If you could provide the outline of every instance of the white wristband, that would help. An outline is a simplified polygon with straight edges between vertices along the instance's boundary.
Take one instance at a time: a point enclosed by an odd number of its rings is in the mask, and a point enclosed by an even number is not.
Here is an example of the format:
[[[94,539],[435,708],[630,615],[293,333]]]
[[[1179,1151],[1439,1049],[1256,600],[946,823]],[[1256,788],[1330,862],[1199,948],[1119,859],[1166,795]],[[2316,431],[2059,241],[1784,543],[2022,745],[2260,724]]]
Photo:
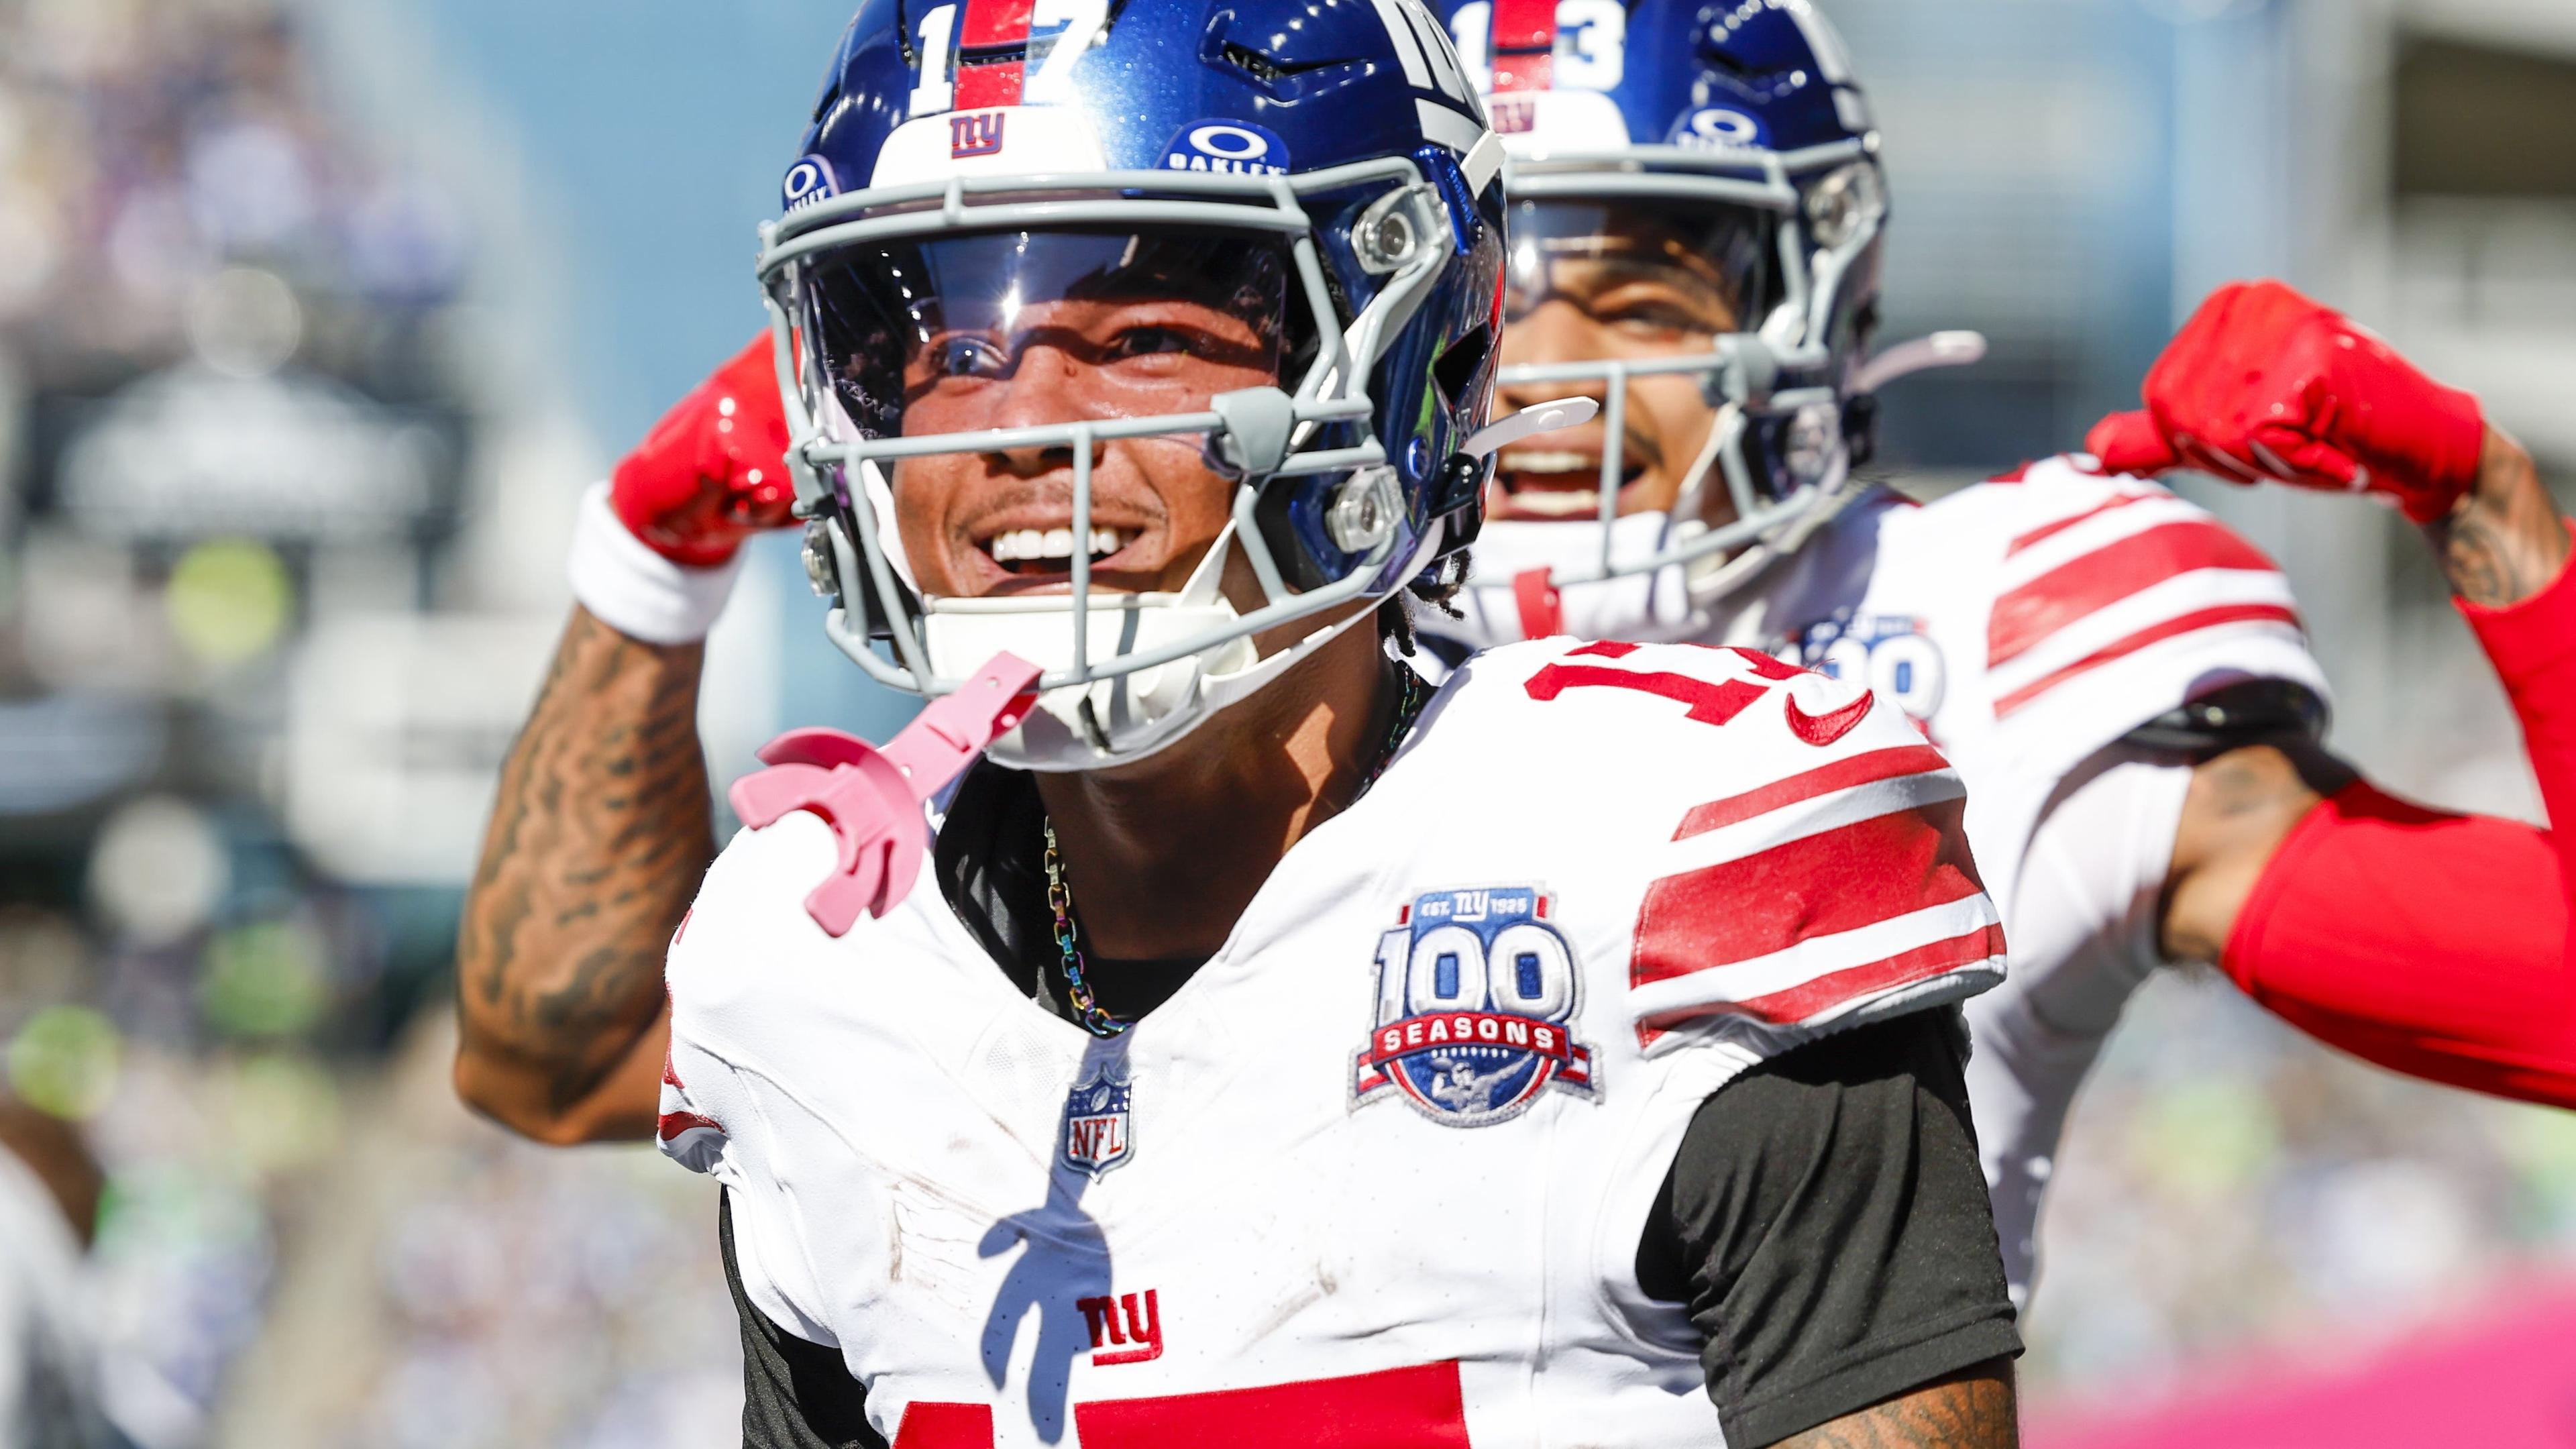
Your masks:
[[[741,551],[724,564],[694,568],[668,560],[635,537],[611,508],[605,481],[587,488],[580,504],[567,568],[573,595],[593,616],[631,638],[661,646],[703,641],[721,613],[745,558]]]

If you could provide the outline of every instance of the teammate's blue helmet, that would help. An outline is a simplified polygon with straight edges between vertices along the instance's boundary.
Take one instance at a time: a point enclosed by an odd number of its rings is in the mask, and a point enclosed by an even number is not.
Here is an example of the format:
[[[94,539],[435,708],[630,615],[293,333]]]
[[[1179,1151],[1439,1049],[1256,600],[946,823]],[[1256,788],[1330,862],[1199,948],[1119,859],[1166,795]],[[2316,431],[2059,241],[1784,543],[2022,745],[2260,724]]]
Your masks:
[[[1566,256],[1599,258],[1642,232],[1724,291],[1734,323],[1690,355],[1505,366],[1504,383],[1593,383],[1604,389],[1606,437],[1596,488],[1572,495],[1573,521],[1489,521],[1478,553],[1468,632],[1487,642],[1516,636],[1513,578],[1592,598],[1566,615],[1609,637],[1677,637],[1705,630],[1713,602],[1805,537],[1848,496],[1850,468],[1872,445],[1870,389],[1889,369],[1869,366],[1886,202],[1872,115],[1836,33],[1804,0],[1442,0],[1438,6],[1508,148],[1511,315],[1518,316],[1549,296],[1551,263]],[[1618,517],[1628,379],[1674,373],[1697,375],[1719,415],[1669,511]],[[1713,528],[1705,519],[1717,488],[1732,502],[1733,519]],[[1981,344],[1951,333],[1931,355],[1964,353]]]
[[[1467,445],[1484,420],[1499,313],[1502,149],[1443,32],[1416,0],[866,0],[842,42],[758,265],[772,314],[814,579],[838,601],[827,627],[846,653],[878,680],[927,695],[951,691],[1001,648],[1043,666],[1041,708],[995,755],[1034,768],[1085,768],[1145,754],[1284,669],[1328,632],[1262,659],[1249,636],[1339,605],[1388,596],[1474,537],[1487,461]],[[1073,474],[1070,524],[995,539],[1000,567],[1062,558],[1071,587],[937,598],[906,557],[894,507],[906,459],[1064,448]],[[1095,528],[1094,455],[1106,441],[1148,438],[1189,446],[1236,484],[1228,527],[1184,587],[1132,593],[1093,587],[1094,556],[1120,534]],[[1031,402],[980,414],[942,401],[973,382],[1017,379],[1021,355],[1066,328],[1047,323],[1025,338],[1014,319],[1041,302],[1061,309],[1174,297],[1235,319],[1231,360],[1253,384],[1197,393],[1150,365],[1163,341],[1097,352],[1051,413]]]

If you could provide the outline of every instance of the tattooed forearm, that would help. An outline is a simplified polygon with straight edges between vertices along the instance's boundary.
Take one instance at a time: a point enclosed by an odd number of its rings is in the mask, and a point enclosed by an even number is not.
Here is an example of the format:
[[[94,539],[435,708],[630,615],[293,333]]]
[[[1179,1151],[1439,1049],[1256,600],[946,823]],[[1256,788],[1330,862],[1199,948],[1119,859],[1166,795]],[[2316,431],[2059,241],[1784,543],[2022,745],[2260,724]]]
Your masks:
[[[2010,1449],[2018,1443],[2014,1394],[2009,1363],[1997,1359],[1779,1442],[1778,1449]]]
[[[2527,453],[2507,435],[2490,428],[2478,483],[2447,516],[2427,525],[2425,531],[2440,558],[2454,593],[2474,604],[2499,608],[2528,598],[2555,578],[2569,554],[2569,537],[2560,514]]]
[[[604,1113],[595,1098],[605,1089],[642,1095],[638,1102],[608,1104],[604,1116],[626,1126],[651,1120],[650,1083],[630,1087],[619,1070],[658,1023],[664,948],[713,854],[709,787],[695,723],[702,646],[661,647],[633,641],[576,609],[529,722],[508,757],[459,934],[460,1087],[470,1102],[520,1130],[548,1138],[588,1134]]]

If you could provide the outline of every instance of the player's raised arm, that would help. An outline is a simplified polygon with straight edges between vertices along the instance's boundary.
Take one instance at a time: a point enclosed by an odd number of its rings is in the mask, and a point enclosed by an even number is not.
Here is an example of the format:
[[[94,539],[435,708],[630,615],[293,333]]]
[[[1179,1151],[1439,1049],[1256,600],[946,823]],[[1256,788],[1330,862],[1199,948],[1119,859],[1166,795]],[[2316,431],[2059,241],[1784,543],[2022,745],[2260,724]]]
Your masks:
[[[729,589],[744,538],[785,522],[792,495],[779,460],[786,442],[766,333],[677,405],[602,487],[584,499],[572,566],[576,607],[531,717],[509,755],[460,928],[458,1093],[471,1105],[529,1136],[556,1143],[652,1135],[665,1028],[660,971],[664,949],[714,853],[708,780],[695,723],[704,638]]]
[[[2557,1105],[2576,1105],[2576,973],[2569,968],[2570,897],[2576,897],[2576,835],[2419,806],[2387,795],[2309,743],[2286,740],[2225,750],[2197,768],[2178,833],[2162,930],[2173,955],[2216,961],[2259,1002],[2322,1039],[2386,1066],[2468,1087]],[[2396,501],[2437,549],[2459,606],[2508,688],[2552,823],[2576,822],[2576,587],[2566,580],[2569,530],[2521,446],[2485,422],[2475,397],[2429,380],[2373,334],[2275,282],[2221,288],[2190,321],[2147,377],[2144,410],[2104,420],[2089,441],[2109,469],[2149,471],[2188,465],[2234,480],[2375,493]]]

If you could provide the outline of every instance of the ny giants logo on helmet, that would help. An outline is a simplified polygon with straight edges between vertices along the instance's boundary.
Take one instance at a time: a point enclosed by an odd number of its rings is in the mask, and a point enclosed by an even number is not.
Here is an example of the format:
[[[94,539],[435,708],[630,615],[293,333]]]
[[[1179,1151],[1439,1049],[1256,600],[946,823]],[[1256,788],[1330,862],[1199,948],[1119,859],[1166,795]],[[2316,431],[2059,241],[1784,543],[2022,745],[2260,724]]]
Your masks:
[[[998,111],[956,113],[948,118],[951,159],[998,154],[1003,148],[1007,115]]]
[[[1379,942],[1376,1027],[1355,1061],[1354,1108],[1395,1092],[1433,1121],[1452,1127],[1479,1127],[1520,1116],[1550,1085],[1584,1097],[1593,1095],[1592,1053],[1567,1030],[1578,1004],[1578,982],[1571,948],[1547,917],[1548,898],[1540,887],[1508,886],[1434,891],[1415,897]]]

